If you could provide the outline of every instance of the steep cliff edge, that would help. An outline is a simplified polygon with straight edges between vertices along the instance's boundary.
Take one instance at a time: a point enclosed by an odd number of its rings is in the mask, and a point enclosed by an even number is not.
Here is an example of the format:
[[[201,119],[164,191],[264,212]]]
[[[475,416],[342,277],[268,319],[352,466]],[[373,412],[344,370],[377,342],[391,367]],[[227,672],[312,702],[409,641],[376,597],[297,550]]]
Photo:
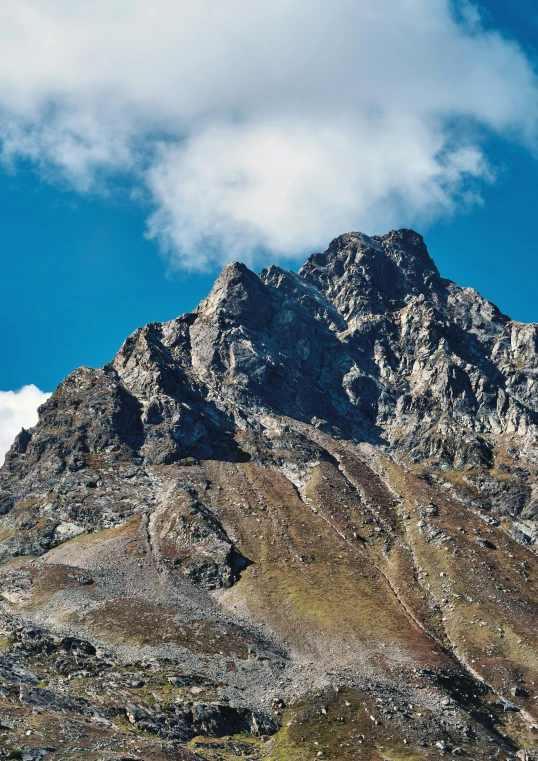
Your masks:
[[[419,234],[403,229],[371,238],[357,232],[340,236],[295,273],[272,266],[257,275],[240,263],[228,264],[199,308],[168,323],[146,325],[127,339],[111,363],[98,370],[81,368],[70,375],[41,409],[38,426],[18,436],[0,473],[0,584],[4,603],[0,698],[5,752],[21,752],[23,758],[95,759],[238,758],[281,759],[426,759],[449,753],[480,759],[510,759],[538,745],[538,560],[538,326],[513,322],[476,292],[441,278]]]

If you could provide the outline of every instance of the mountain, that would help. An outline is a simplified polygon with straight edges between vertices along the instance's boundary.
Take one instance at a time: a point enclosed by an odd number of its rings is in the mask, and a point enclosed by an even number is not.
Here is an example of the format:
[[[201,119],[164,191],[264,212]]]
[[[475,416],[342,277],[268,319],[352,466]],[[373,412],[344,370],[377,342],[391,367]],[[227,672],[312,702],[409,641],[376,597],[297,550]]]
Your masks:
[[[0,472],[0,576],[3,638],[0,642],[0,757],[99,761],[143,759],[309,761],[314,758],[414,761],[452,755],[478,760],[538,758],[538,326],[515,323],[475,291],[442,278],[417,232],[401,230],[374,237],[352,232],[335,239],[324,253],[311,256],[298,274],[272,266],[257,275],[238,262],[224,268],[209,295],[193,313],[136,330],[104,368],[75,370],[40,409],[38,426],[18,435]]]

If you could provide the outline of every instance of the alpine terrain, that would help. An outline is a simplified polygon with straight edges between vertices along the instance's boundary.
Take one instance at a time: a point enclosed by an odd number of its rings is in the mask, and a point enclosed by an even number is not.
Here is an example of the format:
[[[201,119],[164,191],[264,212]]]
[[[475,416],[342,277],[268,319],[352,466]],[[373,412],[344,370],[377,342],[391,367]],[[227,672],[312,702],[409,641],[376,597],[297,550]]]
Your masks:
[[[0,750],[0,758],[102,761],[215,761],[418,760],[457,756],[475,761],[538,758],[538,326],[514,322],[476,292],[441,277],[419,234],[405,229],[374,237],[352,232],[333,240],[326,252],[312,255],[297,274],[272,265],[257,275],[238,262],[226,266],[197,310],[166,323],[146,325],[128,338],[110,363],[99,369],[78,368],[41,408],[37,427],[19,433],[0,472]]]

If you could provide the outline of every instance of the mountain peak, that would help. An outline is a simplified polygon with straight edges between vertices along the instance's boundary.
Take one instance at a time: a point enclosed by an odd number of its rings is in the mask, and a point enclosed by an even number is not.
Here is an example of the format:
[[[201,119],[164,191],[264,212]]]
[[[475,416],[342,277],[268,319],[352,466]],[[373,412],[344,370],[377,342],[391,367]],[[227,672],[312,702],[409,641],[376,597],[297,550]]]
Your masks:
[[[436,265],[429,254],[426,245],[422,236],[414,230],[403,228],[404,229],[393,230],[382,236],[373,236],[373,240],[379,242],[390,257],[403,269],[409,272],[431,274],[439,275]]]
[[[431,294],[433,288],[441,286],[439,273],[425,246],[422,236],[412,230],[402,229],[380,236],[369,237],[359,232],[351,232],[334,239],[324,253],[312,255],[298,273],[327,294],[348,321],[367,313],[381,314],[402,308],[411,296],[423,293]]]
[[[259,282],[255,274],[244,264],[240,262],[234,261],[225,265],[216,279],[209,295],[202,301],[197,310],[201,312],[208,308],[213,308],[221,304],[232,294],[247,294],[250,290],[259,288]]]
[[[58,757],[73,757],[65,735],[76,738],[75,757],[139,758],[211,761],[222,754],[263,759],[308,758],[425,758],[445,751],[482,761],[529,756],[538,723],[536,633],[538,629],[538,326],[512,323],[477,293],[441,279],[421,236],[410,229],[370,237],[356,231],[340,236],[295,273],[271,265],[257,276],[241,262],[227,265],[198,309],[169,322],[148,324],[126,340],[113,362],[100,369],[81,368],[70,375],[42,407],[37,427],[19,434],[0,472],[0,550],[2,721],[10,730],[1,753],[35,760],[57,747]]]

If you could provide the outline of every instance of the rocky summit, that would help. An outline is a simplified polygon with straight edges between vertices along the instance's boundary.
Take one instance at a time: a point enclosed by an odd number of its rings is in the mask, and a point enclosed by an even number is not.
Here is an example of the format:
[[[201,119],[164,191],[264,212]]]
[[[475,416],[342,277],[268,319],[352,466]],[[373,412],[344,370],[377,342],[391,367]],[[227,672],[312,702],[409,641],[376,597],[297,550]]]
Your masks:
[[[379,237],[350,232],[338,238],[295,273],[271,266],[257,275],[238,262],[224,268],[209,295],[193,313],[138,329],[104,368],[75,370],[41,408],[37,427],[19,434],[0,473],[0,583],[2,599],[0,654],[0,758],[103,761],[230,761],[247,758],[271,761],[362,760],[416,761],[454,756],[476,760],[538,759],[538,326],[514,322],[476,292],[441,277],[419,234],[401,229]]]

